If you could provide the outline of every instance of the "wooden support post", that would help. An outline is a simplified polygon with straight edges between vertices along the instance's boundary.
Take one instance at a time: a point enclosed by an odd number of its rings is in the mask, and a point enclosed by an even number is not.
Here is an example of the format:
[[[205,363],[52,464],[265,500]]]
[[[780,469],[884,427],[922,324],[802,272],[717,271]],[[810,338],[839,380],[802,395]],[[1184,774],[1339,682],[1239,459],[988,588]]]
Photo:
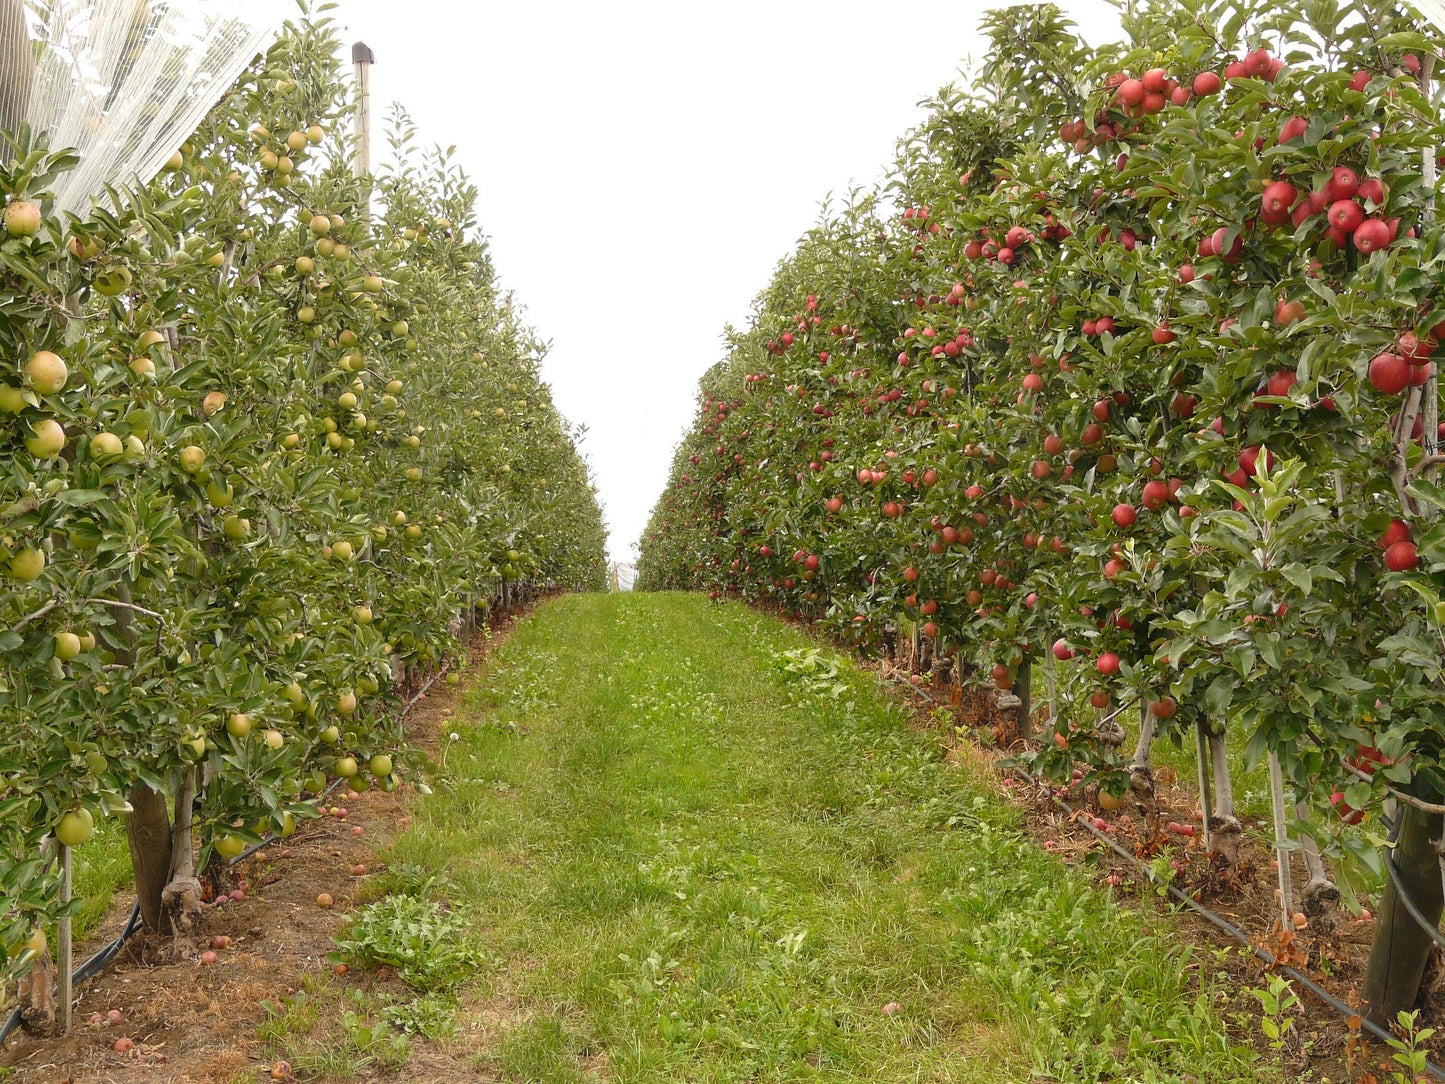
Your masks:
[[[1270,752],[1268,760],[1272,805],[1272,815],[1278,866],[1278,880],[1282,929],[1292,929],[1294,912],[1290,866],[1289,838],[1285,818],[1286,803],[1282,773],[1277,754]]]
[[[1432,367],[1423,389],[1421,444],[1424,455],[1429,457],[1439,454],[1438,425],[1439,421],[1438,392],[1439,379],[1436,368]],[[1421,169],[1422,191],[1425,197],[1422,212],[1424,231],[1427,235],[1436,218],[1434,197],[1437,181],[1436,156],[1440,148],[1430,144],[1422,149]],[[1436,58],[1432,52],[1426,51],[1422,61],[1420,76],[1421,90],[1427,99],[1432,98],[1432,76]]]
[[[73,919],[67,914],[59,920],[57,942],[57,1030],[60,1035],[68,1034],[70,1029],[73,997],[72,983],[73,967]],[[61,844],[59,848],[60,871],[61,875],[59,893],[62,906],[68,905],[72,901],[73,883],[73,871],[72,848]]]
[[[1196,749],[1197,769],[1203,827],[1203,840],[1206,851],[1212,851],[1211,823],[1214,803],[1209,778],[1209,765],[1210,753],[1208,740],[1207,721],[1201,716],[1196,723]]]
[[[1055,672],[1056,661],[1051,651],[1044,654],[1044,661],[1046,692],[1048,700],[1048,715],[1050,730],[1056,730],[1058,721],[1057,698],[1057,676]]]
[[[353,165],[353,174],[358,178],[366,178],[371,172],[370,137],[370,67],[375,61],[374,53],[364,42],[355,42],[352,48],[356,95],[355,108],[355,143]],[[369,192],[368,188],[367,201],[362,210],[363,217],[370,220]]]
[[[1017,728],[1020,739],[1033,736],[1031,694],[1031,660],[1025,656],[1018,669],[1015,685],[1015,692],[1020,702],[1017,708]]]
[[[1394,878],[1387,878],[1375,922],[1374,940],[1361,995],[1368,1005],[1366,1016],[1380,1026],[1391,1027],[1398,1012],[1413,1007],[1433,944],[1428,932],[1409,914],[1400,896],[1400,887],[1409,895],[1428,923],[1438,925],[1445,907],[1437,842],[1445,825],[1445,818],[1402,804],[1399,811],[1400,827],[1391,852],[1401,883],[1398,888]]]

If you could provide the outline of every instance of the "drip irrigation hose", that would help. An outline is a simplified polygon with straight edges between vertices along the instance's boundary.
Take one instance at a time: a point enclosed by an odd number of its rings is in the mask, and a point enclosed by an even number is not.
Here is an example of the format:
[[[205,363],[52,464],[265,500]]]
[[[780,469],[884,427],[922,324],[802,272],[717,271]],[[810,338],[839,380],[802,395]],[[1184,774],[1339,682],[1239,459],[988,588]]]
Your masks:
[[[1437,926],[1430,924],[1403,883],[1389,849],[1386,849],[1383,854],[1385,868],[1400,900],[1411,918],[1440,946],[1445,950],[1445,937]],[[1382,815],[1380,819],[1386,828],[1388,843],[1393,844],[1398,836],[1398,819]]]
[[[121,949],[141,928],[139,900],[137,901],[121,934],[82,964],[72,975],[72,987],[97,974],[114,959]],[[443,667],[427,681],[402,709],[397,719],[403,720],[436,682],[448,672],[449,667]],[[23,1007],[16,1007],[0,1026],[0,1046],[4,1043],[21,1023]],[[227,867],[234,866],[277,840],[277,836],[269,834],[266,838],[227,862]],[[346,781],[344,777],[338,777],[329,784],[319,797],[324,799]]]
[[[111,962],[128,941],[140,927],[140,909],[138,901],[133,907],[131,914],[122,932],[111,942],[97,952],[80,966],[72,975],[72,984],[77,984],[93,976]],[[0,1046],[4,1043],[21,1022],[22,1008],[17,1006],[0,1026]]]
[[[1048,791],[1054,802],[1114,852],[1137,868],[1151,883],[1166,889],[1171,896],[1250,949],[1256,957],[1300,984],[1322,1002],[1347,1019],[1359,1016],[1361,1028],[1387,1044],[1394,1036],[1339,1000],[1302,972],[1281,962],[1278,957],[1256,944],[1241,930],[1173,885],[1162,881],[1152,868],[1121,846],[1106,833],[1098,829],[1041,781],[1022,769],[1013,768],[1022,776],[1040,789]],[[1445,1069],[1427,1060],[1425,1069],[1437,1079],[1445,1081]],[[1424,923],[1412,901],[1401,891],[1401,897],[1415,921]],[[1441,940],[1438,931],[1432,931],[1437,940]],[[1386,855],[1387,867],[1394,865]]]

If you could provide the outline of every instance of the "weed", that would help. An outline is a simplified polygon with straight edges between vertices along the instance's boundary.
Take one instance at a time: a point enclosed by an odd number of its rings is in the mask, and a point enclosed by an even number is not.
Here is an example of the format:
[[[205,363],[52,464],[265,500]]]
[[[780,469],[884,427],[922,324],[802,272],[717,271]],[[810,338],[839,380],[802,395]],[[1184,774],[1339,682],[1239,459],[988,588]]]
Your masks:
[[[458,1006],[454,998],[441,995],[427,994],[410,1000],[394,1000],[383,1007],[382,1013],[388,1024],[407,1035],[418,1035],[431,1040],[447,1039],[455,1035],[457,1030],[455,1015]]]
[[[850,691],[850,685],[843,677],[844,662],[837,656],[816,648],[800,648],[774,653],[773,658],[774,664],[779,671],[788,678],[792,689],[801,688],[806,696],[838,700]]]
[[[1279,975],[1274,975],[1269,978],[1268,987],[1252,989],[1248,992],[1260,1002],[1262,1013],[1258,1023],[1271,1049],[1275,1051],[1283,1069],[1285,1052],[1297,1039],[1294,1030],[1294,1017],[1288,1014],[1297,1009],[1300,1003],[1291,983]]]
[[[1417,1084],[1431,1079],[1428,1069],[1428,1052],[1423,1046],[1435,1033],[1436,1029],[1417,1027],[1417,1011],[1402,1011],[1398,1012],[1397,1023],[1401,1037],[1387,1040],[1388,1045],[1392,1051],[1391,1060],[1402,1068],[1393,1073],[1391,1079],[1398,1084]]]
[[[433,901],[407,896],[389,896],[352,912],[334,938],[336,959],[363,966],[389,966],[395,968],[403,981],[415,988],[436,991],[452,991],[471,978],[483,956],[469,943],[467,919]]]

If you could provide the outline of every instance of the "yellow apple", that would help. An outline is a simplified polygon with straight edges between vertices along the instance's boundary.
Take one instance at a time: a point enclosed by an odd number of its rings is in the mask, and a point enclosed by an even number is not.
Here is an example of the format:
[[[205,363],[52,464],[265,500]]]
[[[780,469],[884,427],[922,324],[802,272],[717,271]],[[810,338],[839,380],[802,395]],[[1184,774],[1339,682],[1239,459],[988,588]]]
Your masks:
[[[66,435],[61,425],[53,419],[45,418],[33,424],[31,428],[31,434],[25,438],[24,443],[31,454],[40,459],[52,459],[60,454],[66,443]]]
[[[40,394],[56,394],[65,387],[68,377],[68,369],[65,362],[56,354],[47,350],[39,350],[27,362],[26,371],[34,390]]]

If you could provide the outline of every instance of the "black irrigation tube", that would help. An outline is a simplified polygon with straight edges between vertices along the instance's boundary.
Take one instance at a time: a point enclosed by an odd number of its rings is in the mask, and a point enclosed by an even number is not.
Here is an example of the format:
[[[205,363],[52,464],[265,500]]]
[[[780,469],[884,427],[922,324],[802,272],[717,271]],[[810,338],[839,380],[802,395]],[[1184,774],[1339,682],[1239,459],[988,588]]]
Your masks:
[[[113,960],[120,950],[140,927],[140,909],[137,901],[126,925],[121,934],[86,961],[72,974],[72,984],[81,982],[93,976]],[[18,1007],[9,1014],[0,1030],[0,1044],[4,1043],[22,1021],[22,1008]]]
[[[1383,855],[1385,868],[1400,900],[1413,921],[1433,939],[1440,947],[1445,948],[1445,936],[1427,920],[1413,898],[1405,887],[1388,848]],[[1393,844],[1398,834],[1398,819],[1382,816],[1381,819],[1387,830],[1389,842]]]
[[[72,986],[92,977],[111,962],[132,936],[140,930],[140,905],[137,901],[122,933],[82,964],[72,975]],[[431,688],[450,668],[444,667],[434,674],[406,704],[398,717],[402,720]],[[16,1007],[0,1026],[0,1046],[4,1043],[21,1023],[23,1007]],[[227,862],[227,867],[234,866],[277,840],[273,833]],[[345,781],[345,777],[337,777],[318,797],[326,798]]]
[[[1098,829],[1043,783],[1028,772],[1014,768],[1026,779],[1041,789],[1049,792],[1053,801],[1113,851],[1136,867],[1154,885],[1166,888],[1170,895],[1251,950],[1256,957],[1298,982],[1322,1002],[1346,1018],[1359,1017],[1362,1028],[1377,1038],[1388,1043],[1394,1036],[1336,998],[1302,972],[1281,962],[1278,957],[1257,945],[1241,930],[1173,885],[1163,882],[1151,868],[1121,846],[1106,833]],[[1413,918],[1424,926],[1423,918],[1397,882],[1396,887]],[[1427,1060],[1425,1069],[1438,1080],[1445,1080],[1445,1069]],[[1437,930],[1432,932],[1438,941],[1445,945]],[[1386,861],[1389,866],[1394,866],[1387,854]]]

